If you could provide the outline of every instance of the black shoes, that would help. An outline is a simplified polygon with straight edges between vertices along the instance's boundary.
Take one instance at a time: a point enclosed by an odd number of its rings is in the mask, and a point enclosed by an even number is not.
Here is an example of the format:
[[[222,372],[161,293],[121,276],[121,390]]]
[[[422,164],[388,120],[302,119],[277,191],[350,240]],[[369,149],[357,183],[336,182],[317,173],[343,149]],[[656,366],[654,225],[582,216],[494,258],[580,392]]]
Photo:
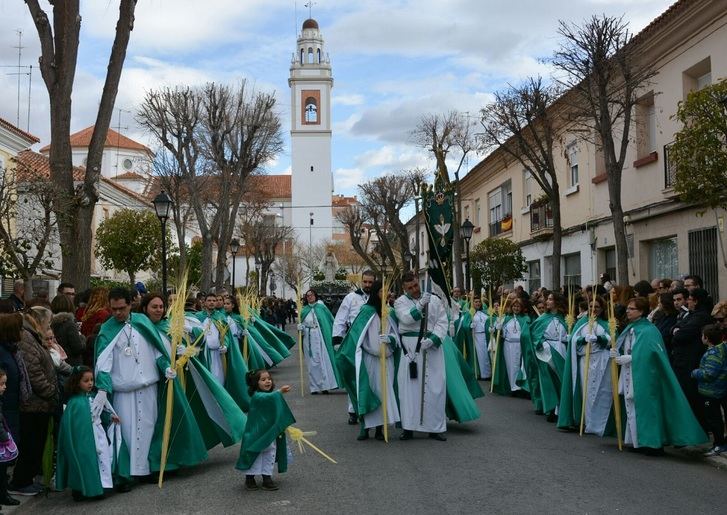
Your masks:
[[[403,430],[403,431],[400,436],[399,439],[403,441],[410,440],[413,438],[413,432],[410,430]]]
[[[381,426],[377,426],[375,432],[375,439],[378,440],[383,441],[384,439],[383,427]]]
[[[358,416],[354,413],[349,413],[348,424],[351,425],[356,425],[358,422]]]
[[[279,489],[279,486],[272,480],[271,476],[263,475],[262,478],[263,480],[262,485],[262,489],[268,491],[274,491]]]
[[[429,438],[438,441],[447,441],[447,439],[444,435],[444,433],[429,433]]]
[[[254,475],[246,475],[245,484],[245,488],[248,490],[258,490],[259,488],[256,482],[255,477]]]

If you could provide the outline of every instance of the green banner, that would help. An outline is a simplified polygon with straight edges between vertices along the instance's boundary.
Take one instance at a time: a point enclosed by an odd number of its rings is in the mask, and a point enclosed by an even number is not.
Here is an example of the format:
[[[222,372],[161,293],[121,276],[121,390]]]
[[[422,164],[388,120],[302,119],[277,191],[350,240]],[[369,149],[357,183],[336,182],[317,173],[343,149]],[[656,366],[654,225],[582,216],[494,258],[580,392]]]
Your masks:
[[[424,208],[425,220],[428,234],[429,254],[428,272],[432,282],[442,289],[441,293],[449,302],[450,294],[452,246],[454,231],[454,196],[452,191],[435,191],[430,189],[424,198]]]

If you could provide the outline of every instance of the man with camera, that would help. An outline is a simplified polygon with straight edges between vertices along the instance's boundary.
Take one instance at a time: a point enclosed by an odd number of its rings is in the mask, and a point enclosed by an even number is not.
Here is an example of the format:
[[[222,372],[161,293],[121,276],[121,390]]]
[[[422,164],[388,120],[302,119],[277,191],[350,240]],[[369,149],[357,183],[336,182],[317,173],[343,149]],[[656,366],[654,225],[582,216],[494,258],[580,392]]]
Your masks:
[[[441,347],[446,337],[449,325],[445,306],[439,297],[428,292],[422,294],[416,274],[408,272],[402,277],[405,294],[397,299],[394,306],[399,324],[402,349],[401,361],[398,370],[399,404],[403,431],[400,440],[412,440],[414,431],[427,432],[430,438],[440,441],[446,441],[446,416],[445,412],[446,398],[446,383],[444,353]]]

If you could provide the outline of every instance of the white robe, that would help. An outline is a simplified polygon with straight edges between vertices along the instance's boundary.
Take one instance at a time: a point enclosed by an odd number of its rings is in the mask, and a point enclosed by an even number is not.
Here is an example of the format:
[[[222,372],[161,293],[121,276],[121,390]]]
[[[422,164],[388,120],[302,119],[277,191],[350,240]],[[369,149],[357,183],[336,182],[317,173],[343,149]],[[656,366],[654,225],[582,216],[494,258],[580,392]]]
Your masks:
[[[109,440],[109,436],[103,427],[100,414],[94,418],[92,414],[92,422],[100,479],[103,488],[113,488],[112,469],[112,463],[114,450]],[[115,415],[113,408],[107,400],[103,410]],[[91,410],[91,403],[92,399],[88,397],[89,411]],[[113,430],[113,423],[110,429]]]
[[[407,430],[437,433],[446,431],[446,380],[443,348],[433,346],[426,351],[415,353],[418,338],[409,334],[418,334],[421,322],[413,317],[412,309],[416,310],[416,302],[405,295],[396,300],[395,309],[399,324],[402,347],[405,351],[402,355],[397,377],[402,429]],[[447,337],[449,326],[446,310],[441,300],[433,295],[428,307],[427,330],[437,336],[442,343]],[[417,362],[418,378],[412,379],[409,375],[409,361]]]
[[[250,467],[250,468],[244,471],[246,475],[261,475],[272,476],[274,468],[277,449],[277,441],[273,440],[271,444],[260,452]]]
[[[487,314],[481,311],[476,311],[473,317],[472,326],[474,341],[478,363],[479,373],[479,377],[483,379],[491,377],[491,364],[488,349],[487,335],[485,329],[485,325],[487,321]]]
[[[624,443],[630,444],[635,448],[639,448],[636,419],[637,415],[636,406],[634,400],[634,389],[632,367],[632,362],[622,364],[619,382],[619,391],[624,397],[624,403],[626,411],[626,428],[624,438]],[[631,355],[635,336],[632,328],[623,338],[623,343],[622,354],[627,355]]]
[[[222,357],[220,349],[223,344],[220,340],[220,333],[213,319],[208,317],[203,323],[205,335],[205,340],[204,353],[208,368],[214,377],[223,385],[225,384],[225,378]]]
[[[555,362],[551,359],[544,359],[554,352],[561,356],[564,359],[566,355],[567,333],[567,329],[561,321],[557,318],[553,318],[544,331],[543,336],[543,350],[536,352],[537,358],[547,363],[551,369],[558,373],[555,369]]]
[[[379,316],[372,316],[367,329],[362,336],[356,351],[356,378],[358,383],[359,372],[361,361],[366,368],[370,388],[383,403],[383,395],[380,356],[380,346],[379,337],[381,330],[381,322]],[[387,399],[387,424],[393,424],[400,421],[399,410],[394,391],[394,366],[393,355],[387,345],[387,356],[386,360],[387,376]],[[366,429],[383,425],[384,421],[383,412],[383,406],[379,406],[376,410],[364,416],[364,424]]]
[[[509,383],[512,391],[522,390],[516,383],[519,371],[523,368],[522,351],[520,340],[522,331],[519,322],[514,317],[502,326],[503,349],[503,355]]]
[[[303,332],[303,346],[308,373],[310,391],[313,392],[332,390],[338,387],[332,363],[326,347],[322,333],[314,310],[311,309],[303,322],[305,328]]]
[[[148,456],[158,412],[158,384],[160,376],[156,361],[162,354],[130,325],[126,324],[113,340],[100,355],[96,364],[96,373],[105,372],[111,376],[113,392],[112,406],[121,421],[121,432],[129,450],[131,476],[144,476],[150,474]]]
[[[611,378],[609,364],[609,348],[601,348],[597,343],[591,347],[585,415],[585,432],[602,436],[608,420],[612,403]],[[581,392],[585,387],[585,358],[587,344],[577,351],[577,368],[572,362],[572,379],[575,386],[575,375],[580,370]],[[574,345],[578,338],[590,334],[589,323],[584,323],[572,337]],[[610,343],[610,335],[597,323],[593,323],[593,329],[595,336],[604,336]],[[576,353],[572,353],[572,357],[576,358]]]

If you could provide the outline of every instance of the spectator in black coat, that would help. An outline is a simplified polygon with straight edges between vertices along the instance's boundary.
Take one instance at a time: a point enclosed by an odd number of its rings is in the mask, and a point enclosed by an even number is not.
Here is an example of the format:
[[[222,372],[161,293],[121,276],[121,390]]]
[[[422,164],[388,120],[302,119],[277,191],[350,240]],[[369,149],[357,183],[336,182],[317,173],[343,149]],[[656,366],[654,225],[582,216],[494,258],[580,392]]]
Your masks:
[[[672,343],[672,332],[677,322],[677,311],[674,305],[672,292],[667,292],[659,295],[659,309],[661,316],[655,318],[654,323],[655,325],[662,335],[667,351],[667,355],[671,357]]]
[[[701,358],[706,350],[701,338],[702,328],[712,322],[711,312],[712,306],[708,292],[699,287],[690,291],[687,301],[689,313],[677,323],[674,329],[671,343],[672,351],[672,366],[676,376],[699,422],[704,429],[703,403],[698,393],[696,381],[691,377],[691,371],[699,367]]]
[[[74,366],[83,364],[83,356],[86,344],[86,339],[80,332],[79,325],[76,321],[74,313],[75,309],[73,302],[67,295],[57,295],[53,300],[51,304],[51,309],[53,313],[53,317],[51,323],[51,328],[58,342],[66,353],[67,357],[66,361],[69,365]]]

